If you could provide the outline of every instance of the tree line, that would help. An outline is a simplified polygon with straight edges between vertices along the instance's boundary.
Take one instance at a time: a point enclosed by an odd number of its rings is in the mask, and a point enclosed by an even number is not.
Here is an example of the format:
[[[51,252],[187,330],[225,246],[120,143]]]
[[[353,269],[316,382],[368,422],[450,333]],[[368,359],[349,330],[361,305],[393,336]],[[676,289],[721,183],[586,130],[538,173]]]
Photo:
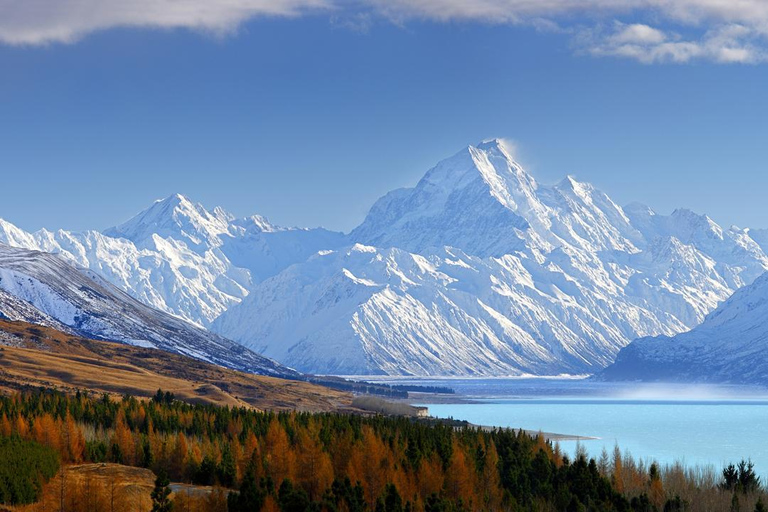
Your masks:
[[[217,509],[234,511],[331,512],[448,512],[540,510],[642,512],[688,510],[691,503],[664,490],[664,472],[656,465],[646,469],[620,458],[605,466],[581,452],[571,459],[542,437],[505,429],[486,431],[475,428],[422,422],[409,418],[297,412],[285,413],[261,412],[249,409],[183,403],[160,391],[151,401],[141,401],[129,396],[119,399],[82,393],[71,395],[41,389],[0,397],[0,437],[30,443],[53,452],[65,464],[85,462],[111,462],[146,468],[173,481],[220,487]],[[175,499],[178,510],[192,510],[182,494]],[[161,485],[156,491],[167,502],[169,497]]]

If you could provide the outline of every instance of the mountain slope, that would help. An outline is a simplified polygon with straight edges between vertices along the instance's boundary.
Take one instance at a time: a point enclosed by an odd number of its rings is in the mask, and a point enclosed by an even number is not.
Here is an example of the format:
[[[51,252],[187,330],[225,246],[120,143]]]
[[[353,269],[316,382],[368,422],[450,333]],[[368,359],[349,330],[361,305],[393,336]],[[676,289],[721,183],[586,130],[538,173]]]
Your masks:
[[[91,271],[77,269],[69,264],[61,256],[0,245],[0,298],[11,296],[16,299],[0,301],[0,314],[5,318],[43,324],[55,328],[63,324],[67,331],[94,338],[118,341],[133,345],[159,349],[184,355],[230,368],[261,374],[296,376],[295,372],[254,353],[235,343],[186,322],[178,318],[146,306],[119,290]]]
[[[171,392],[179,399],[184,401],[234,407],[255,407],[260,409],[326,411],[349,407],[352,396],[346,393],[296,380],[289,380],[235,371],[180,355],[157,350],[83,338],[42,326],[21,322],[0,321],[0,388],[17,390],[28,386],[54,388],[65,391],[85,390],[151,398],[159,388]]]
[[[569,177],[552,187],[542,186],[514,160],[501,141],[493,140],[475,146],[470,146],[431,169],[413,189],[402,189],[387,195],[374,205],[365,220],[349,237],[355,241],[381,247],[398,247],[413,252],[420,252],[433,247],[452,246],[478,256],[499,256],[526,249],[549,251],[566,243],[592,252],[615,249],[636,252],[633,241],[640,238],[620,208],[606,196],[589,185],[580,183]]]
[[[554,186],[540,185],[514,161],[502,142],[495,140],[465,149],[431,169],[414,188],[397,190],[379,200],[349,239],[360,244],[323,252],[256,285],[247,298],[221,315],[212,325],[213,330],[304,371],[344,373],[522,375],[527,374],[591,373],[608,365],[623,346],[639,336],[673,335],[695,326],[724,299],[768,269],[768,258],[747,230],[721,228],[710,219],[682,209],[664,217],[639,204],[622,209],[600,190],[569,177]]]
[[[749,285],[739,290],[706,318],[704,322],[690,331],[671,337],[644,338],[636,340],[620,351],[615,362],[599,374],[598,378],[606,380],[634,380],[768,384],[768,273]]]
[[[384,250],[358,245],[342,251],[327,251],[258,285],[240,307],[234,307],[214,323],[213,328],[248,344],[257,351],[294,367],[324,373],[375,373],[431,375],[580,373],[610,363],[612,354],[623,346],[626,334],[646,328],[670,333],[676,331],[658,320],[664,313],[639,310],[632,316],[617,315],[622,306],[609,303],[552,267],[546,276],[536,263],[512,255],[499,259],[480,259],[451,248],[424,257],[395,249]],[[566,301],[564,290],[580,299]],[[550,284],[534,286],[534,280]],[[273,340],[287,340],[283,343],[269,343]]]
[[[276,227],[261,217],[238,219],[218,208],[210,211],[178,194],[157,202],[125,223],[102,233],[91,231],[79,233],[41,230],[35,233],[27,233],[0,219],[0,242],[11,246],[59,254],[75,265],[92,270],[139,301],[202,326],[206,325],[232,305],[240,302],[248,293],[251,286],[293,264],[304,260],[318,250],[337,247],[345,241],[342,234],[320,229],[301,229]]]
[[[494,139],[464,149],[433,167],[414,187],[390,192],[374,204],[363,223],[348,236],[320,229],[278,228],[259,216],[238,219],[219,208],[209,210],[177,194],[155,203],[132,219],[104,232],[26,232],[0,220],[0,243],[59,254],[69,262],[88,269],[146,305],[206,327],[259,352],[310,373],[496,375],[592,373],[611,363],[620,349],[636,337],[671,336],[695,327],[721,302],[768,270],[766,231],[721,227],[709,217],[681,209],[664,216],[639,203],[621,207],[595,187],[569,176],[553,186],[540,184],[513,159],[503,142]],[[48,315],[39,321],[58,322],[67,316]]]

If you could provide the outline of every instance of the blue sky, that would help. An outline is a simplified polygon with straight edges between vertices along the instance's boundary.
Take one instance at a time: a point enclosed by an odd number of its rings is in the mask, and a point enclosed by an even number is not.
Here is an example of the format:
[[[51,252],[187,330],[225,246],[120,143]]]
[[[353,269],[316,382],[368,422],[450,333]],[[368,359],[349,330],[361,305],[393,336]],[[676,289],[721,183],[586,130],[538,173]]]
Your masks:
[[[716,10],[718,0],[680,0],[692,9],[681,13],[659,0],[657,8],[617,8],[613,0],[576,0],[583,7],[575,13],[554,0],[533,13],[523,0],[428,0],[418,13],[406,0],[331,5],[321,0],[231,0],[220,4],[240,7],[232,12],[195,11],[197,0],[181,0],[191,11],[151,11],[135,1],[136,11],[110,6],[89,18],[76,10],[88,2],[60,1],[55,9],[41,10],[49,0],[0,2],[0,216],[24,228],[102,229],[124,220],[156,199],[178,191],[210,207],[220,205],[237,215],[262,214],[279,224],[352,229],[376,199],[393,188],[412,185],[434,164],[465,146],[493,136],[514,140],[520,161],[543,183],[556,182],[568,173],[596,185],[622,204],[639,200],[666,214],[679,205],[707,213],[724,225],[768,227],[765,198],[768,187],[768,65],[765,60],[768,8],[747,0],[735,9]]]

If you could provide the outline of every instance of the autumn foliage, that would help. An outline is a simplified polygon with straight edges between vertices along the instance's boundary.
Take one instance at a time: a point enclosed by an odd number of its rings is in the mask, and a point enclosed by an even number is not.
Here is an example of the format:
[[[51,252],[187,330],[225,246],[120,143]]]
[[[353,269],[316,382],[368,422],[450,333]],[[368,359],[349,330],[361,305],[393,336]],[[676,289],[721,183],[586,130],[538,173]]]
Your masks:
[[[488,431],[414,419],[331,414],[257,412],[249,409],[186,404],[161,393],[152,401],[140,401],[126,395],[122,400],[79,393],[73,397],[56,392],[36,391],[0,398],[0,436],[48,449],[66,464],[91,463],[117,463],[167,474],[171,481],[215,487],[220,490],[203,496],[181,493],[174,498],[178,510],[306,511],[351,512],[573,510],[637,511],[667,510],[669,489],[677,489],[660,468],[642,469],[617,451],[611,461],[607,454],[597,462],[580,454],[572,461],[542,437],[508,430]]]

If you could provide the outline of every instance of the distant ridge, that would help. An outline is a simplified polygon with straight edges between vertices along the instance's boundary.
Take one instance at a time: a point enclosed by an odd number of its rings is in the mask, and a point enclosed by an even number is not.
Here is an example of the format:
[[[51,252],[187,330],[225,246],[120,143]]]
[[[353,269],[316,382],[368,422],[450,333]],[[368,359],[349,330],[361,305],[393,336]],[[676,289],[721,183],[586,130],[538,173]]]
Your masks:
[[[739,290],[706,318],[703,323],[690,331],[671,337],[642,338],[633,342],[619,352],[616,362],[598,374],[597,379],[612,380],[754,384],[768,386],[768,273],[749,285]]]
[[[677,334],[695,326],[724,299],[768,270],[768,256],[747,229],[723,229],[707,216],[680,209],[665,217],[638,203],[622,208],[593,186],[569,176],[553,186],[541,185],[513,159],[502,141],[492,140],[464,149],[430,169],[415,187],[390,192],[374,204],[363,223],[350,234],[347,247],[322,252],[256,285],[242,303],[232,306],[214,322],[212,329],[298,369],[324,373],[432,375],[547,375],[592,373],[611,363],[619,350],[636,337]]]
[[[253,373],[297,378],[298,373],[239,345],[178,318],[149,307],[133,299],[92,272],[75,268],[57,255],[10,247],[0,244],[0,318],[41,324],[73,334],[105,340],[118,341],[131,345],[154,348],[184,355],[226,367]]]
[[[142,303],[211,330],[299,371],[324,374],[460,375],[546,375],[595,373],[613,362],[617,353],[636,337],[672,336],[695,327],[724,300],[768,270],[768,236],[758,229],[723,228],[710,218],[682,208],[664,216],[637,202],[623,208],[593,186],[570,176],[553,185],[541,185],[516,161],[502,140],[492,139],[464,149],[434,166],[414,187],[392,191],[374,204],[363,223],[347,235],[320,229],[281,228],[257,215],[238,219],[219,208],[209,210],[179,194],[158,201],[132,219],[104,232],[26,232],[0,220],[0,243],[53,253],[109,282]]]

